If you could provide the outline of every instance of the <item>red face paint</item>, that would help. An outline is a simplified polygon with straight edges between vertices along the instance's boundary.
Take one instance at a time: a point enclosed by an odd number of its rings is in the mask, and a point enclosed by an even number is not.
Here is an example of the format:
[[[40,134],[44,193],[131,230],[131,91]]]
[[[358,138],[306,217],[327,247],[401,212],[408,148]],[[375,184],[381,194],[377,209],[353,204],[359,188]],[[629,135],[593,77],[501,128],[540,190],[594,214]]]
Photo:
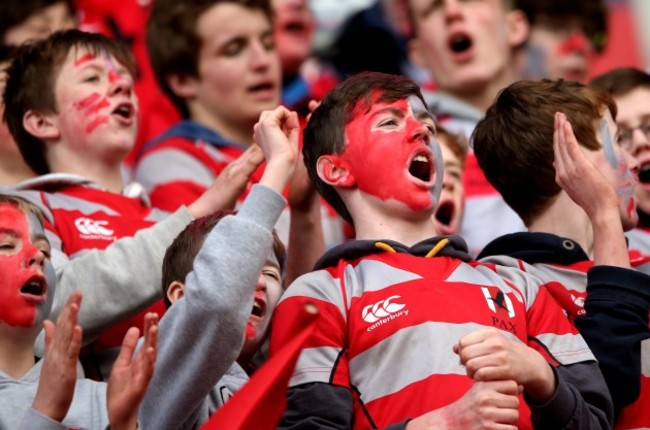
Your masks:
[[[45,301],[45,295],[35,295],[21,292],[21,290],[28,282],[36,280],[44,283],[43,262],[44,256],[35,245],[32,238],[34,231],[26,215],[15,206],[7,204],[0,206],[0,321],[12,326],[25,327],[34,327],[37,315],[37,311]]]
[[[75,67],[79,67],[95,58],[95,56],[89,53],[87,53],[75,61],[74,66]]]
[[[586,55],[591,49],[590,44],[588,40],[585,35],[581,32],[574,32],[562,42],[557,45],[557,53],[560,55],[569,55],[575,53]]]
[[[90,133],[101,124],[108,122],[110,116],[106,115],[98,115],[98,111],[111,105],[106,98],[94,93],[89,96],[74,104],[75,108],[83,113],[84,117],[89,121],[85,129],[86,133]]]
[[[373,102],[369,111],[360,106],[355,110],[356,116],[346,127],[347,146],[340,158],[347,163],[359,189],[384,201],[395,200],[403,203],[414,210],[433,209],[434,203],[430,191],[433,186],[435,165],[432,152],[427,146],[424,136],[432,137],[427,125],[433,124],[431,120],[424,120],[418,112],[427,112],[419,98],[413,101],[404,99],[389,103],[381,103]],[[416,156],[424,156],[429,162],[430,170],[428,178],[417,178],[409,172],[409,167]],[[377,100],[378,94],[373,94],[373,101]]]

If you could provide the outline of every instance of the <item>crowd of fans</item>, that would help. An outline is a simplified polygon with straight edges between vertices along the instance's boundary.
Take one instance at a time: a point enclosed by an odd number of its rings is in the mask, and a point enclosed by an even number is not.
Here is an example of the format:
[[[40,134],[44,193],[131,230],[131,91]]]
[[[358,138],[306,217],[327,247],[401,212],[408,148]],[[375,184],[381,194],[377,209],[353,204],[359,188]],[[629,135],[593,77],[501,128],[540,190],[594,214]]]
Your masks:
[[[258,429],[650,429],[650,92],[650,75],[641,69],[614,69],[587,82],[589,63],[607,44],[607,11],[603,0],[378,0],[349,17],[325,49],[313,50],[316,25],[308,0],[24,0],[0,4],[0,429],[154,429],[245,428],[221,417],[238,391],[257,388],[265,367],[302,340],[289,362],[274,364],[282,393],[249,402],[239,413],[255,415]]]

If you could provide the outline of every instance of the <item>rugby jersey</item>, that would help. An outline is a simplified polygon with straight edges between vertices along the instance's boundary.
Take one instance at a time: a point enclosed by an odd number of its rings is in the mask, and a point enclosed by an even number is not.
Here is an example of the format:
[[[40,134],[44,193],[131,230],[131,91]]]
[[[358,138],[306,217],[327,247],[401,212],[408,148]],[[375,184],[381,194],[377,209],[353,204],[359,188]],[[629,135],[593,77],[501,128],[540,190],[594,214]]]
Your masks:
[[[648,314],[650,307],[650,279],[642,269],[647,260],[639,259],[631,261],[638,271],[609,266],[596,267],[576,241],[547,233],[533,233],[527,232],[507,235],[490,243],[480,255],[481,261],[488,261],[521,268],[547,281],[549,291],[575,323],[596,357],[611,392],[616,414],[614,429],[623,430],[650,428],[650,360]]]
[[[130,326],[142,327],[144,314],[149,311],[155,311],[162,317],[165,308],[162,302],[160,286],[162,256],[174,237],[191,219],[188,212],[180,224],[167,225],[169,231],[165,233],[162,228],[155,232],[161,235],[160,242],[143,243],[142,236],[129,242],[120,241],[117,246],[118,239],[134,237],[139,231],[149,228],[170,214],[153,209],[138,198],[129,197],[102,189],[97,184],[74,175],[60,174],[49,174],[22,183],[17,189],[19,194],[38,205],[44,214],[46,234],[53,249],[52,261],[59,281],[64,271],[72,272],[66,282],[89,288],[96,287],[98,295],[105,296],[101,313],[112,315],[113,323],[110,328],[97,332],[86,327],[80,315],[80,324],[84,329],[84,339],[97,338],[83,350],[80,357],[88,378],[107,379],[113,362],[119,352],[119,347],[126,332]],[[102,275],[97,268],[97,277],[93,276],[91,267],[88,277],[81,276],[80,272],[68,267],[68,262],[87,260],[90,264],[98,256],[97,251],[110,250],[110,257],[106,254],[104,263],[112,266],[111,278]],[[100,314],[99,310],[92,308],[84,301],[80,307],[89,315]],[[107,321],[99,319],[92,324],[97,328],[106,326]],[[140,312],[135,317],[127,318],[135,305]],[[60,300],[55,299],[55,307],[60,307],[67,297]],[[133,294],[133,298],[124,297],[125,288]],[[112,295],[106,288],[115,290]],[[114,319],[122,320],[115,325]]]
[[[292,337],[292,314],[307,302],[317,304],[321,313],[316,332],[302,352],[290,382],[287,410],[279,428],[290,428],[292,424],[327,423],[328,428],[385,428],[391,425],[404,426],[407,420],[447,405],[459,399],[473,384],[452,348],[462,336],[486,327],[498,328],[508,339],[525,344],[541,353],[555,369],[559,386],[556,395],[545,406],[521,404],[519,428],[560,428],[578,418],[586,428],[606,427],[611,415],[611,400],[591,352],[575,328],[566,318],[541,281],[520,270],[476,262],[469,258],[464,241],[456,236],[431,238],[409,248],[393,241],[352,241],[335,248],[322,257],[314,271],[297,279],[285,293],[275,312],[271,340],[271,353]]]

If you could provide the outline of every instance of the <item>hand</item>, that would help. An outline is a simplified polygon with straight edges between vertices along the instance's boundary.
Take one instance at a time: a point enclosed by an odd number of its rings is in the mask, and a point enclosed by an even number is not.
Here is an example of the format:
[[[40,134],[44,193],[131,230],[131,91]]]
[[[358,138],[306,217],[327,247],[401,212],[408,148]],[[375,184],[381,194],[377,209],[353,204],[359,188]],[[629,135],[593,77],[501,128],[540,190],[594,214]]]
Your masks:
[[[615,216],[618,217],[618,199],[615,189],[597,168],[586,156],[582,150],[575,136],[570,123],[563,113],[556,113],[553,143],[555,157],[554,164],[556,171],[556,181],[571,198],[574,202],[583,208],[592,221],[608,209],[615,211]]]
[[[137,412],[153,374],[157,351],[157,334],[158,314],[149,312],[145,317],[143,332],[144,332],[144,342],[138,353],[133,358],[133,353],[139,337],[139,330],[133,326],[128,330],[124,338],[119,356],[113,365],[108,382],[107,395],[107,405],[110,424],[112,430],[132,430],[137,428]]]
[[[406,430],[442,430],[451,429],[481,430],[485,429],[504,430],[516,430],[519,417],[518,407],[520,390],[515,381],[477,381],[472,386],[461,398],[447,406],[428,413],[414,419],[407,424]]]
[[[299,156],[298,148],[300,127],[297,114],[288,110],[282,105],[273,110],[262,112],[259,121],[254,127],[254,141],[262,148],[266,161],[265,172],[259,182],[281,193],[294,173]]]
[[[45,355],[37,389],[32,408],[42,414],[51,418],[56,421],[61,422],[67,414],[68,410],[73,399],[77,376],[77,365],[82,337],[82,330],[77,321],[82,296],[80,292],[73,292],[57,319],[56,327],[50,320],[44,321],[45,335]]]
[[[466,367],[467,375],[477,381],[513,380],[524,387],[529,395],[536,401],[544,401],[551,397],[555,390],[555,376],[549,365],[541,354],[521,342],[507,339],[499,330],[492,328],[486,328],[471,333],[462,337],[452,350],[459,355],[461,363]]]
[[[210,187],[193,203],[188,208],[195,218],[208,215],[222,209],[233,209],[238,199],[245,190],[250,180],[251,176],[264,160],[264,155],[260,147],[253,144],[236,159],[227,165],[222,171]]]

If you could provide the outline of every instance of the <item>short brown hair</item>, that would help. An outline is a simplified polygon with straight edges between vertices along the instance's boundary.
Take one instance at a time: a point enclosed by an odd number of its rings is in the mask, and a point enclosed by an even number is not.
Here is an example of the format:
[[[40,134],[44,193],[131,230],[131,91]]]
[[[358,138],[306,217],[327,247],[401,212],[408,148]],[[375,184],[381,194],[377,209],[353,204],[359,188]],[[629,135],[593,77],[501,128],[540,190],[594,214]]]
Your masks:
[[[181,231],[168,248],[163,259],[162,268],[162,283],[163,299],[166,307],[168,308],[172,305],[167,296],[167,291],[171,283],[175,281],[180,281],[185,282],[185,278],[192,270],[194,261],[207,236],[217,223],[227,216],[236,214],[236,211],[230,210],[221,210],[210,215],[199,218],[193,221]],[[275,231],[273,231],[273,252],[278,261],[280,270],[283,270],[286,254],[285,247]]]
[[[606,91],[587,87],[577,82],[544,80],[540,81],[519,81],[502,90],[476,127],[472,137],[473,148],[479,164],[489,181],[501,194],[508,205],[529,225],[541,211],[545,210],[562,189],[555,181],[554,155],[553,148],[554,116],[557,111],[564,112],[572,126],[578,142],[585,147],[595,151],[601,147],[595,132],[595,121],[602,117],[604,110],[608,108],[615,119],[617,113],[615,102]]]
[[[248,9],[261,10],[272,23],[271,0],[155,0],[153,5],[147,26],[146,39],[148,53],[158,84],[175,105],[182,117],[189,118],[189,111],[185,100],[174,93],[167,81],[170,76],[175,75],[194,77],[198,77],[198,59],[202,41],[197,32],[197,24],[200,17],[210,8],[221,3],[237,4]]]
[[[16,142],[25,161],[34,172],[40,175],[49,173],[50,169],[45,156],[46,149],[44,142],[27,131],[23,125],[23,118],[28,111],[33,110],[43,113],[56,113],[58,108],[55,101],[54,85],[63,64],[69,53],[74,49],[85,49],[94,55],[104,50],[111,54],[135,76],[135,61],[128,47],[122,43],[97,33],[88,33],[73,29],[53,33],[49,38],[20,46],[16,51],[7,72],[7,79],[4,96],[5,107],[4,120]]]
[[[0,44],[6,45],[5,40],[7,32],[13,28],[22,24],[35,14],[50,6],[60,3],[63,3],[67,8],[70,16],[75,17],[75,11],[71,0],[31,0],[9,1],[0,1]]]
[[[650,88],[650,74],[635,68],[617,68],[595,77],[590,83],[589,86],[606,90],[614,97],[622,96],[638,88]]]
[[[318,175],[316,166],[319,158],[324,155],[334,155],[343,153],[346,145],[345,127],[363,109],[369,110],[373,102],[372,95],[378,92],[379,96],[376,102],[391,102],[407,98],[414,95],[418,97],[422,102],[426,106],[418,85],[407,77],[376,72],[363,72],[348,78],[340,84],[326,96],[312,114],[304,130],[304,143],[302,152],[309,176],[318,191],[343,219],[353,224],[353,221],[348,210],[335,188],[323,181]]]

